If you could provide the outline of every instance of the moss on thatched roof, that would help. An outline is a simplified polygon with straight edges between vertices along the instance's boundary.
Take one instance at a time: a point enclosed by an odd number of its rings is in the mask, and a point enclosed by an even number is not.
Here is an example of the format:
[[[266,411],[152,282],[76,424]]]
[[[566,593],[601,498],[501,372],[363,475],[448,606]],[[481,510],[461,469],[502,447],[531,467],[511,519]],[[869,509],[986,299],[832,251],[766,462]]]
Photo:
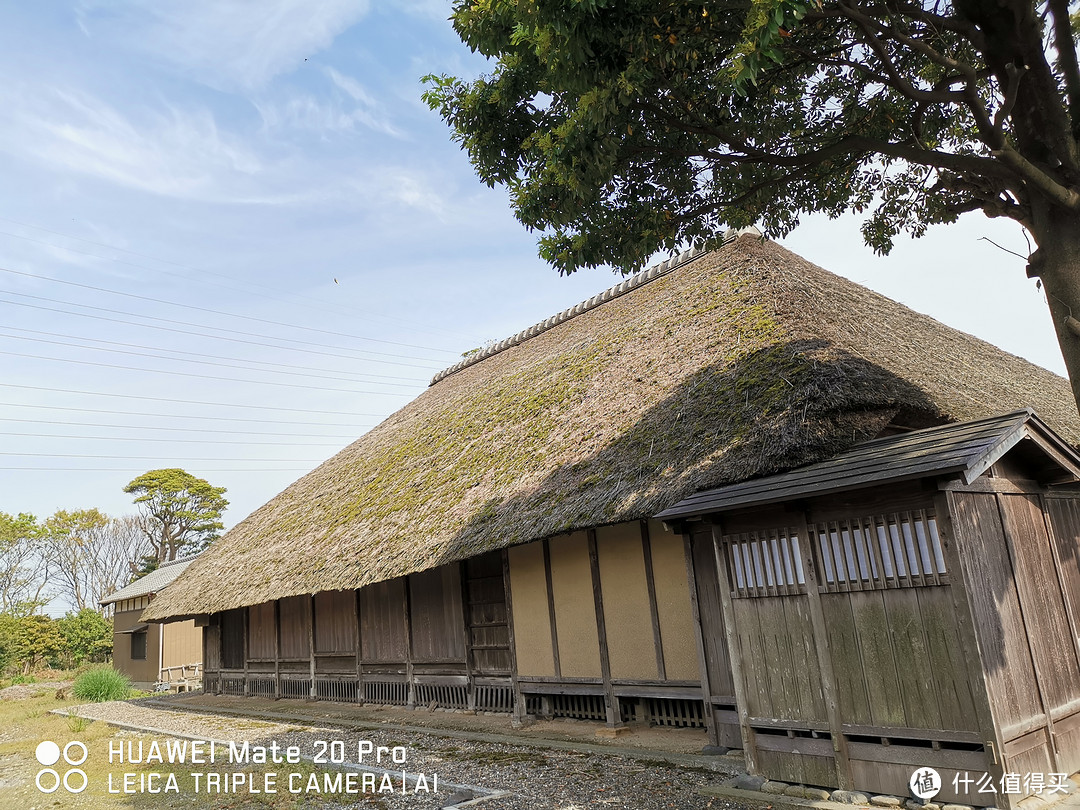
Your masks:
[[[1029,406],[1070,443],[1080,442],[1080,420],[1065,379],[825,271],[771,242],[745,236],[443,378],[405,407],[262,507],[216,542],[148,610],[149,619],[205,614],[293,595],[356,588],[495,549],[585,527],[651,516],[695,492],[821,460],[873,436],[897,417],[918,424],[968,420]]]

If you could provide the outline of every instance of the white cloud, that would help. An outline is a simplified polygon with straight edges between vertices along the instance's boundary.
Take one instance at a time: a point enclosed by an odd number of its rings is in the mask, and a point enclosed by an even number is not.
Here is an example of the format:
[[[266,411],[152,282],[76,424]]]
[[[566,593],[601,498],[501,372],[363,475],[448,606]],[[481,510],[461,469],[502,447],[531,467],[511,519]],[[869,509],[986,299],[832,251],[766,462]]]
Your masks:
[[[302,64],[304,59],[329,47],[338,35],[360,20],[369,11],[369,0],[188,0],[168,2],[161,0],[85,0],[79,11],[79,26],[91,35],[103,34],[121,45],[164,61],[193,78],[217,89],[250,91],[264,86],[269,80]]]
[[[0,149],[21,158],[33,157],[59,174],[85,174],[129,188],[172,197],[211,199],[221,196],[223,187],[252,179],[265,171],[264,161],[239,139],[219,131],[213,116],[206,109],[165,106],[162,110],[142,113],[138,121],[90,94],[46,88],[13,90],[0,91],[0,101],[9,112],[8,124],[0,132]]]
[[[254,101],[267,129],[295,129],[320,134],[353,132],[360,127],[399,138],[404,134],[395,127],[380,104],[358,81],[328,67],[324,74],[329,78],[332,89],[324,99],[311,94],[295,92],[286,96],[281,93]]]

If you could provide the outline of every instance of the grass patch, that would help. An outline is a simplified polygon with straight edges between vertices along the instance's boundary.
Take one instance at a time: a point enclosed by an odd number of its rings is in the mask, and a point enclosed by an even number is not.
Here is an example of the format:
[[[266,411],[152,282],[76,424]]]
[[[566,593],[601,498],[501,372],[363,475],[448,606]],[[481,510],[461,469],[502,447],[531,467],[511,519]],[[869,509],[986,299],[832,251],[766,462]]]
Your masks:
[[[111,667],[104,667],[89,670],[76,678],[72,688],[72,694],[80,700],[90,702],[101,702],[127,699],[132,691],[130,680],[124,675]]]
[[[362,810],[385,810],[385,805],[376,795],[290,794],[281,782],[278,794],[219,793],[193,793],[192,770],[210,770],[211,766],[174,765],[108,764],[109,740],[161,742],[165,737],[118,730],[103,722],[89,722],[89,718],[78,717],[87,723],[77,730],[70,723],[71,718],[50,713],[54,709],[73,710],[73,699],[57,699],[54,690],[23,699],[0,701],[0,808],[32,807],[71,810],[254,810],[341,810],[345,806]],[[77,740],[87,746],[89,756],[81,767],[89,777],[86,790],[78,795],[59,793],[49,798],[37,790],[33,780],[41,767],[35,757],[36,746],[44,740],[51,740],[63,747],[67,742]],[[181,793],[133,794],[109,793],[108,778],[112,774],[114,787],[121,785],[123,772],[148,773],[152,771],[163,774],[175,773]],[[310,762],[278,767],[279,772],[300,772],[305,782],[314,769]],[[219,763],[211,768],[222,773],[243,770],[261,777],[263,771]]]

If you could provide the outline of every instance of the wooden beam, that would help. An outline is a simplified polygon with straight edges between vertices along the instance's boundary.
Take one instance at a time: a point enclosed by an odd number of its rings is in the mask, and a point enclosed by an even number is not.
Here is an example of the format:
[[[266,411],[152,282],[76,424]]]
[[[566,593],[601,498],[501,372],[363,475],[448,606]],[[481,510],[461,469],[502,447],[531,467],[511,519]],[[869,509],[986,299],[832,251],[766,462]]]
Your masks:
[[[657,667],[657,671],[659,680],[666,680],[666,672],[662,639],[655,585],[649,528],[647,520],[641,520],[639,523],[644,564]]]
[[[810,614],[813,636],[829,730],[831,734],[834,762],[838,788],[851,791],[854,787],[848,744],[843,728],[836,675],[827,633],[819,588],[821,584],[814,549],[817,539],[809,528],[810,524],[804,511],[796,528],[802,560],[808,609]]]
[[[547,597],[551,635],[554,674],[556,678],[561,677],[561,666],[559,654],[559,648],[557,626],[554,602],[552,572],[549,541],[546,537],[542,542],[544,564],[546,581]]]
[[[722,556],[723,538],[721,526],[714,522],[711,527],[712,542],[717,575],[722,617],[732,673],[736,702],[736,708],[744,750],[744,756],[749,774],[758,774],[758,757],[754,730],[750,727],[745,675],[740,641],[735,624],[731,595],[731,588],[726,563]]]
[[[607,725],[613,728],[622,727],[622,723],[618,700],[611,681],[611,673],[604,612],[597,546],[595,529],[588,529],[587,538],[593,589],[601,668],[601,674],[604,690]]]
[[[697,645],[702,695],[701,695],[704,706],[708,744],[715,746],[719,746],[719,733],[716,725],[714,711],[711,699],[712,692],[707,658],[705,653],[703,629],[700,616],[697,584],[691,534],[683,534],[684,546],[684,557],[687,573],[693,625],[695,630],[695,640]]]
[[[309,656],[310,688],[309,692],[311,699],[315,699],[317,695],[316,684],[316,668],[315,635],[314,627],[315,621],[315,614],[314,595],[308,596],[309,612],[308,633],[309,647]]]
[[[353,603],[356,621],[355,644],[357,688],[357,697],[356,702],[362,706],[365,702],[363,679],[362,648],[360,589],[355,589],[354,594]]]
[[[474,681],[472,661],[472,645],[470,611],[468,592],[468,575],[466,561],[457,562],[459,575],[459,597],[462,608],[462,626],[464,634],[465,656],[465,666],[467,683],[466,704],[467,710],[474,711],[476,707]]]
[[[508,548],[500,551],[501,557],[509,642],[511,673],[511,686],[514,704],[512,717],[514,723],[520,724],[525,721],[527,713],[524,695],[520,688],[519,673],[516,655],[516,644],[514,628],[510,569]]]
[[[414,677],[414,668],[412,658],[411,625],[411,617],[408,575],[402,578],[403,584],[403,600],[402,607],[404,615],[404,633],[405,637],[407,694],[407,706],[411,709],[416,707],[416,699]]]
[[[244,670],[244,695],[249,696],[249,682],[248,678],[249,668],[249,641],[250,637],[249,618],[249,611],[247,607],[243,607],[243,648],[244,660],[243,664]]]
[[[275,662],[275,691],[274,696],[276,700],[281,698],[280,666],[281,660],[281,643],[280,600],[275,599],[273,604],[274,622]]]

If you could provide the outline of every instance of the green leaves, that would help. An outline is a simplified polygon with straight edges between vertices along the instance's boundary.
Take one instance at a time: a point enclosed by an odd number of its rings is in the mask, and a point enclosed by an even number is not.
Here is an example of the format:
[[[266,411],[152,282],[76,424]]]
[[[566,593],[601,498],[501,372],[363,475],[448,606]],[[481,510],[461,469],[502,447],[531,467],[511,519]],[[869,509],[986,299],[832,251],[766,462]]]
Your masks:
[[[507,186],[518,221],[538,234],[539,253],[562,273],[606,264],[631,273],[653,253],[715,243],[723,229],[756,223],[770,236],[783,236],[808,212],[834,216],[851,209],[867,214],[863,237],[878,251],[888,252],[897,233],[921,234],[929,224],[952,221],[960,212],[980,209],[1030,224],[1032,192],[1067,200],[1080,175],[1080,78],[1065,66],[1029,64],[1047,52],[1038,29],[1018,30],[1011,10],[995,4],[965,7],[978,21],[949,5],[859,0],[737,0],[693,3],[478,0],[457,3],[452,24],[465,42],[494,60],[491,72],[469,83],[449,77],[426,77],[425,101],[447,121],[485,184]],[[1000,142],[1027,153],[1026,176],[1001,160]],[[1065,84],[1074,80],[1078,99],[1072,129],[1063,125]],[[1047,8],[1033,3],[1025,19],[1037,20]],[[1016,64],[1028,65],[1011,96]]]
[[[134,501],[152,523],[151,538],[155,545],[158,562],[174,559],[181,550],[193,553],[200,550],[217,537],[224,526],[220,516],[229,503],[224,497],[225,488],[217,487],[178,468],[170,468],[150,471],[130,481],[123,491],[135,495]]]

